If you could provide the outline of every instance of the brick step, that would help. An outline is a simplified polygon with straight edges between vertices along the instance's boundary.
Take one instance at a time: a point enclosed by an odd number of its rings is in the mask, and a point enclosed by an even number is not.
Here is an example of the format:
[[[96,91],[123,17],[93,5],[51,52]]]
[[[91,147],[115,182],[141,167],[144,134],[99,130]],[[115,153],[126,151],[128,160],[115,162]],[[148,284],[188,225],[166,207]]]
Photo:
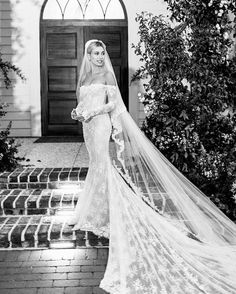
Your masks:
[[[53,189],[60,188],[66,185],[80,185],[85,179],[88,171],[87,167],[62,168],[26,168],[20,167],[11,172],[4,172],[0,173],[0,189],[34,189],[38,188],[45,189]]]
[[[71,211],[75,208],[81,188],[83,187],[83,183],[81,182],[79,187],[77,186],[69,188],[53,189],[6,189],[0,190],[0,215],[32,215],[36,214],[55,215],[60,214],[64,211]]]
[[[73,231],[71,226],[68,225],[69,217],[63,216],[28,215],[30,216],[0,216],[0,249],[13,248],[24,248],[28,249],[33,248],[68,248],[89,247],[93,246],[104,247],[108,247],[108,239],[94,235],[92,232],[86,232],[79,230]]]
[[[89,247],[93,246],[100,247],[107,247],[109,242],[106,238],[96,236],[92,232],[74,231],[68,223],[71,213],[74,209],[87,174],[88,168],[83,167],[79,168],[19,168],[11,172],[6,172],[0,173],[0,249],[4,250],[8,249],[65,248]]]

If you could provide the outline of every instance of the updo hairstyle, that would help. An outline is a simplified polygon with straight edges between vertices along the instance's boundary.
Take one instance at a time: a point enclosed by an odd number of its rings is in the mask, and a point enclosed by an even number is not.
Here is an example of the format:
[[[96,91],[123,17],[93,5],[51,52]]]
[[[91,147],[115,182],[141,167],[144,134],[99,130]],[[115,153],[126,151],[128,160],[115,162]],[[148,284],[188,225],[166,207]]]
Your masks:
[[[105,51],[105,46],[103,42],[102,44],[102,42],[98,40],[98,41],[91,42],[88,47],[87,49],[87,53],[90,54],[91,54],[92,50],[97,47],[102,47]]]

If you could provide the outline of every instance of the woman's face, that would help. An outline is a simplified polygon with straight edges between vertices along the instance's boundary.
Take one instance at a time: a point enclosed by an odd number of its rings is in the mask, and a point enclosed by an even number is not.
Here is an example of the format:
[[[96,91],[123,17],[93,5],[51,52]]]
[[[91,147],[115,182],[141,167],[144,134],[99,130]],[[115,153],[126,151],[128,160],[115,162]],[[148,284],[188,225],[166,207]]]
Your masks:
[[[90,60],[92,64],[98,67],[102,67],[104,64],[105,55],[105,51],[104,51],[103,47],[99,46],[97,46],[93,48],[90,54]]]

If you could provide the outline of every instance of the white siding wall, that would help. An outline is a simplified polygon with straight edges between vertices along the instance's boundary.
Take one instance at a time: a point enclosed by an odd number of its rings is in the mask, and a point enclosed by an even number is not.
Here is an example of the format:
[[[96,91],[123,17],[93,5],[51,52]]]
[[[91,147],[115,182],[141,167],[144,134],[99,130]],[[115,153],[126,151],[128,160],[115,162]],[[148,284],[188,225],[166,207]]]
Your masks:
[[[25,98],[27,97],[27,90],[25,86],[18,87],[17,93],[15,87],[9,87],[9,89],[5,89],[2,77],[0,80],[0,98],[1,102],[5,102],[9,105],[6,109],[7,111],[7,115],[1,119],[0,126],[0,130],[5,129],[11,119],[12,123],[11,136],[31,136],[31,128],[30,109],[28,104]],[[1,51],[4,55],[4,60],[13,61],[15,52],[13,48],[12,43],[13,38],[17,36],[17,31],[14,27],[12,23],[12,8],[10,2],[5,0],[1,0],[0,7],[0,45]],[[15,75],[10,75],[13,80],[13,85],[17,83]]]
[[[134,50],[130,47],[132,43],[137,44],[139,40],[138,31],[138,24],[135,20],[136,15],[143,11],[147,11],[157,15],[161,14],[163,15],[167,15],[167,7],[166,3],[162,0],[123,0],[125,6],[127,11],[128,17],[128,26],[129,48],[129,77],[131,81],[132,76],[136,70],[140,65],[139,58],[134,54]],[[143,92],[143,88],[141,82],[134,82],[130,84],[129,99],[129,111],[136,122],[141,126],[145,116],[144,117],[143,106],[139,101],[137,97],[139,92]]]
[[[7,115],[1,122],[0,129],[4,128],[11,119],[13,122],[11,136],[41,136],[40,78],[39,25],[40,11],[44,0],[26,0],[22,1],[14,0],[0,0],[0,45],[2,53],[5,53],[4,58],[11,61],[22,69],[27,79],[26,83],[22,83],[19,79],[15,79],[14,87],[9,88],[8,90],[4,88],[2,81],[0,81],[0,100],[10,103]],[[166,5],[163,0],[123,0],[128,16],[129,58],[129,76],[130,80],[135,71],[139,66],[139,59],[134,53],[131,44],[138,42],[138,25],[135,21],[136,14],[142,11],[149,11],[158,14],[167,14]],[[142,85],[138,82],[130,83],[129,94],[129,110],[134,119],[141,125],[144,118],[143,109],[138,100],[137,96],[138,92],[142,91]]]
[[[31,116],[30,107],[28,101],[28,85],[18,81],[20,80],[13,74],[9,74],[13,82],[12,86],[6,89],[2,78],[0,80],[0,98],[1,102],[5,102],[9,105],[6,109],[7,113],[5,117],[1,118],[0,126],[0,130],[3,130],[9,123],[9,121],[12,121],[11,136],[31,136]],[[20,56],[18,55],[14,46],[15,42],[18,40],[20,32],[14,24],[13,20],[14,16],[12,12],[12,5],[9,1],[5,0],[1,0],[0,7],[0,47],[3,54],[3,59],[17,64],[17,60]]]

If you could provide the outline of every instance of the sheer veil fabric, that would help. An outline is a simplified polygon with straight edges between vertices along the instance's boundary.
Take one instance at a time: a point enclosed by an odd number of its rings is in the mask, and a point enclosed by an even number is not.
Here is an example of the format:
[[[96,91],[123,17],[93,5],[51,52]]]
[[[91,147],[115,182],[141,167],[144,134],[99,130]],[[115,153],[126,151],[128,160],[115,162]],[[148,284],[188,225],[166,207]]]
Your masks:
[[[89,154],[97,160],[90,162],[89,171],[85,184],[85,190],[78,202],[75,212],[76,216],[75,229],[89,229],[97,234],[109,237],[109,257],[106,271],[100,287],[113,294],[199,294],[236,294],[236,225],[230,220],[196,187],[181,174],[159,151],[145,136],[128,113],[124,104],[116,81],[116,86],[102,85],[94,85],[85,89],[83,82],[86,76],[90,74],[91,70],[87,49],[91,43],[99,40],[91,40],[86,43],[84,56],[81,67],[77,90],[77,95],[79,104],[86,99],[95,99],[105,94],[116,105],[109,110],[110,127],[106,116],[99,115],[93,118],[91,122],[83,124],[86,145],[89,149]],[[101,219],[92,225],[85,221],[88,211],[96,202],[96,193],[91,187],[100,184],[95,180],[99,168],[103,177],[102,206]],[[106,125],[106,142],[96,142],[95,129],[94,118],[97,126],[104,120],[102,125]],[[116,156],[111,163],[108,148],[110,134],[116,146]],[[115,78],[114,70],[105,48],[105,57],[104,70],[111,72]],[[92,147],[96,143],[98,147],[100,157],[92,155],[98,151]]]

